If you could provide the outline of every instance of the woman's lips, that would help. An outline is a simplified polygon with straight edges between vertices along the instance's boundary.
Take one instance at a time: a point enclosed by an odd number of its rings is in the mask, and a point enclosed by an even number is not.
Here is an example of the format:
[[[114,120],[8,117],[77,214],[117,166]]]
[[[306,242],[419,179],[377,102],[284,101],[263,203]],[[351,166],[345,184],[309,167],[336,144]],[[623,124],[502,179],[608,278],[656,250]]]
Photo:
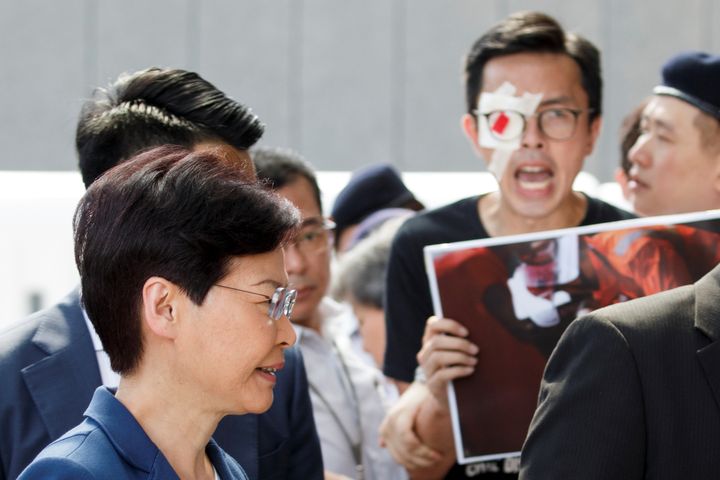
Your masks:
[[[277,363],[277,364],[266,366],[256,368],[256,372],[264,379],[273,384],[276,382],[276,378],[277,372],[283,369],[284,363]]]

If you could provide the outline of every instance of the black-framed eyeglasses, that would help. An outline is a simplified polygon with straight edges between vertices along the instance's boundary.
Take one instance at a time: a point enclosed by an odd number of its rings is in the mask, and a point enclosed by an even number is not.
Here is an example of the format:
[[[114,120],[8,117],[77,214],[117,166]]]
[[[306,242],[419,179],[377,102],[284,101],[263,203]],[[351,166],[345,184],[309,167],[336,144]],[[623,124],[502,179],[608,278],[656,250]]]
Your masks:
[[[291,244],[297,248],[300,253],[306,256],[317,255],[326,251],[332,246],[333,236],[329,233],[336,227],[335,223],[328,219],[323,217],[312,217],[304,221],[299,232]]]
[[[237,288],[220,284],[215,284],[215,286],[249,294],[260,296],[265,298],[269,305],[268,312],[269,317],[276,321],[280,319],[284,314],[289,320],[295,303],[297,294],[296,290],[283,287],[276,288],[271,297],[261,293],[260,293]]]
[[[592,112],[592,109],[551,108],[527,116],[520,112],[512,110],[499,110],[481,114],[486,119],[490,134],[496,139],[502,141],[512,141],[522,136],[526,129],[528,118],[537,116],[538,126],[542,134],[551,139],[560,141],[572,138],[575,132],[580,114],[587,112]]]

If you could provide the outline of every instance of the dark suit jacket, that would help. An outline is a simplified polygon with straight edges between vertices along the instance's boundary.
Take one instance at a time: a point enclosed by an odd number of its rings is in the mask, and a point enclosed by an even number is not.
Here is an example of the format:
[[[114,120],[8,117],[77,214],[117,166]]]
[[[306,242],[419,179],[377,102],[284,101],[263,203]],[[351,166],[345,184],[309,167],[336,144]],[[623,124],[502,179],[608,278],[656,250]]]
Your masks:
[[[101,380],[93,345],[83,318],[77,290],[55,306],[33,315],[0,335],[0,480],[15,478],[45,446],[82,421],[84,412]],[[251,479],[322,479],[322,463],[320,446],[314,422],[303,362],[299,350],[293,347],[285,352],[285,368],[279,373],[271,409],[263,414],[225,417],[213,437],[223,449],[238,461]]]
[[[572,323],[561,339],[550,359],[545,372],[538,405],[522,454],[520,479],[707,479],[720,477],[720,265],[693,285],[601,309]]]
[[[177,480],[178,476],[165,457],[152,442],[135,418],[114,396],[106,387],[99,387],[94,393],[83,422],[46,447],[23,472],[19,480],[39,479],[43,480],[68,479],[74,480],[107,479],[146,480],[154,479]],[[247,476],[237,462],[228,455],[211,439],[205,450],[213,466],[223,480],[247,480]]]

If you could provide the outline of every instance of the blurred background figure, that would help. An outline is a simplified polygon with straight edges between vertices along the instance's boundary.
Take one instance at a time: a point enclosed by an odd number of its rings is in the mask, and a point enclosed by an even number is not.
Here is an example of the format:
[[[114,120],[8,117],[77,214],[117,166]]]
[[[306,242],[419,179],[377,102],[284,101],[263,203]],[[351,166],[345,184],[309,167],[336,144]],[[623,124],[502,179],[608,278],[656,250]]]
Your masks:
[[[355,171],[352,175],[347,185],[339,192],[332,207],[331,216],[336,225],[334,233],[335,237],[335,248],[338,253],[342,253],[350,249],[357,241],[362,231],[367,235],[369,228],[357,233],[358,227],[367,217],[380,210],[394,208],[401,208],[417,211],[424,210],[424,206],[404,184],[398,172],[389,164],[378,164],[364,167]]]
[[[386,339],[384,310],[385,300],[385,280],[392,239],[402,223],[414,213],[410,210],[396,209],[379,210],[375,215],[385,213],[394,215],[366,237],[360,241],[338,261],[334,277],[333,294],[336,298],[349,302],[358,321],[363,349],[369,353],[378,369],[382,367]]]
[[[634,197],[628,186],[628,185],[632,164],[629,158],[629,152],[641,134],[640,126],[642,114],[650,99],[645,99],[624,117],[620,129],[620,164],[615,171],[614,178],[617,183],[620,187],[623,196],[632,206]]]

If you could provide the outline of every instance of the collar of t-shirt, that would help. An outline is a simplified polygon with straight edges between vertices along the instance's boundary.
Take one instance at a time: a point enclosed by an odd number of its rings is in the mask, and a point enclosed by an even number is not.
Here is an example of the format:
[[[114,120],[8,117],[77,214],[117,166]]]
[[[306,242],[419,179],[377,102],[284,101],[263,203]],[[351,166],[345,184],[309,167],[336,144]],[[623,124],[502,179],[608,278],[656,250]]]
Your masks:
[[[102,343],[93,326],[84,308],[83,307],[82,311],[89,333],[91,337],[97,360],[102,382],[104,386],[115,389],[119,386],[120,375],[116,372],[112,370],[109,357],[105,351],[104,351]]]

